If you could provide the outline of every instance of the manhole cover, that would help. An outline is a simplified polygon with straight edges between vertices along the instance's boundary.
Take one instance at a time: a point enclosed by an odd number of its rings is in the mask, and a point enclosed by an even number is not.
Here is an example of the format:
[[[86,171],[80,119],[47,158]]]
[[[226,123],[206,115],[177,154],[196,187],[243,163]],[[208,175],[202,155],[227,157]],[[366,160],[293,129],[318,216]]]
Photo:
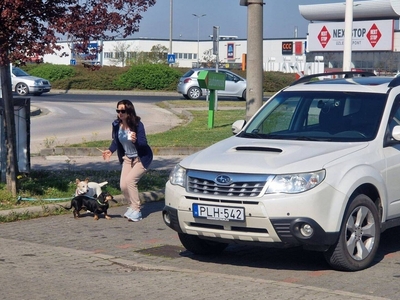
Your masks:
[[[181,256],[180,254],[181,252],[186,250],[186,249],[180,246],[166,245],[162,246],[156,247],[135,251],[138,253],[149,255],[164,257],[173,258],[177,258]]]

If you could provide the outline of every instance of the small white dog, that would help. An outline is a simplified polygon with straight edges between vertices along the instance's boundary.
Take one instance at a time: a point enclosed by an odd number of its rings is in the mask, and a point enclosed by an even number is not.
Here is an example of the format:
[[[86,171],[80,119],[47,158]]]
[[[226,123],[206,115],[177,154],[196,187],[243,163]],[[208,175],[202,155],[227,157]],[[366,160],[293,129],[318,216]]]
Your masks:
[[[87,178],[83,181],[76,179],[76,183],[77,187],[76,189],[75,196],[84,195],[89,197],[96,198],[102,193],[102,187],[108,183],[107,181],[99,183],[95,182],[89,182],[89,178]]]

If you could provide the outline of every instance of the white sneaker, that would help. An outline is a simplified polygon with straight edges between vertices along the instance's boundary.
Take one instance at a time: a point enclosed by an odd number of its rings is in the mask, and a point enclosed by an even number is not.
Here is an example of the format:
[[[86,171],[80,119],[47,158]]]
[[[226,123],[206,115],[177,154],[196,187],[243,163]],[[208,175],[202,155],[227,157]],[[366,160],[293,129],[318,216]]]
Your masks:
[[[136,222],[142,220],[142,215],[140,211],[134,211],[127,217],[128,219],[128,221]]]
[[[133,209],[130,207],[127,208],[129,209],[125,212],[124,217],[124,218],[128,218],[130,214],[131,215],[133,213]]]

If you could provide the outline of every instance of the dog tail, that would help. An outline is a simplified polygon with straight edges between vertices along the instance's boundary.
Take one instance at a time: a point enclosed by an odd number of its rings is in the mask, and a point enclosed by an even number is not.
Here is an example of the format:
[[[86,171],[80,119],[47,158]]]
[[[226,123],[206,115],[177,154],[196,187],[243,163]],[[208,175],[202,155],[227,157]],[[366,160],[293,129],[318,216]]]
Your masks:
[[[70,203],[70,207],[68,207],[58,204],[57,205],[67,210],[70,210],[72,207],[72,203]]]
[[[109,183],[106,181],[103,182],[99,183],[99,186],[102,187],[106,185],[107,184]]]

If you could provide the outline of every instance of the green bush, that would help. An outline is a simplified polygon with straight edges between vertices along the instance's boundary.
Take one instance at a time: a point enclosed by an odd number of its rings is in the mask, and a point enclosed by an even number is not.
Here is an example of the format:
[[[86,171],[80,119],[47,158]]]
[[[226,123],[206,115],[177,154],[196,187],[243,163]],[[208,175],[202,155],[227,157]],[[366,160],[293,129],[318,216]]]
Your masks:
[[[20,67],[32,75],[48,79],[50,80],[53,89],[60,89],[67,90],[71,89],[92,90],[154,90],[175,91],[180,77],[191,68],[172,68],[167,65],[161,64],[148,64],[136,65],[129,67],[104,66],[97,70],[86,68],[81,64],[74,66],[60,65],[47,64],[29,64]],[[269,93],[274,93],[287,86],[295,80],[295,74],[291,73],[273,72],[263,72],[263,91]],[[233,72],[246,79],[246,71],[238,70],[234,70]]]
[[[295,74],[293,73],[271,72],[264,72],[263,85],[263,91],[266,92],[276,92],[285,87],[289,85],[294,81],[295,81]]]
[[[30,75],[39,77],[47,79],[51,82],[58,80],[61,80],[74,77],[75,73],[75,71],[73,67],[68,65],[56,65],[45,63],[47,64],[42,64],[30,65],[30,67],[26,68],[24,68]],[[31,67],[34,66],[36,67]]]
[[[129,68],[123,67],[108,66],[104,66],[97,70],[93,70],[89,68],[84,68],[83,65],[72,66],[75,71],[74,77],[70,78],[66,78],[62,80],[51,82],[54,89],[60,89],[67,90],[71,89],[86,90],[116,90],[120,89],[114,84],[115,78],[117,78],[123,74],[128,71]]]
[[[130,68],[127,72],[119,77],[115,82],[116,86],[122,89],[156,90],[168,90],[175,89],[178,81],[182,74],[181,72],[164,64],[144,64],[142,65],[135,65]]]

